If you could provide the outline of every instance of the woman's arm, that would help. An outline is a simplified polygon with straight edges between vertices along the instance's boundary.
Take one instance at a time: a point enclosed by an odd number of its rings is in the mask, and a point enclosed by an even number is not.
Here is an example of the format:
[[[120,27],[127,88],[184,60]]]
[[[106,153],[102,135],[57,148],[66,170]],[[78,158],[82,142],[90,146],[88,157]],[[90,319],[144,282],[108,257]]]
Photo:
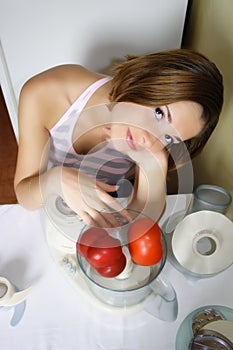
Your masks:
[[[17,162],[14,184],[15,186],[15,190],[18,201],[21,205],[30,210],[37,209],[43,205],[43,200],[40,189],[39,179],[39,175],[45,172],[47,168],[49,139],[49,133],[43,122],[48,112],[49,112],[43,100],[44,93],[41,86],[38,85],[36,81],[32,79],[25,84],[21,92],[19,103],[19,142]],[[44,177],[44,181],[51,175],[48,173]]]
[[[167,156],[165,152],[160,152],[153,154],[148,151],[144,150],[139,152],[132,152],[129,154],[132,158],[138,165],[137,169],[134,196],[131,203],[130,203],[129,207],[133,209],[141,212],[150,217],[156,221],[158,221],[162,215],[165,209],[166,199],[166,184],[167,162]]]
[[[37,75],[30,79],[23,87],[20,94],[18,115],[19,131],[19,143],[17,164],[14,184],[16,193],[19,203],[31,210],[38,208],[42,206],[45,198],[41,197],[48,197],[45,192],[42,196],[40,191],[39,180],[43,182],[43,187],[53,191],[54,183],[56,183],[56,170],[47,171],[48,156],[50,135],[49,131],[53,126],[57,122],[78,96],[93,80],[98,79],[95,74],[78,65],[64,65],[52,68]]]
[[[100,209],[104,208],[109,206],[120,212],[126,219],[129,218],[129,214],[118,202],[114,201],[108,193],[116,190],[115,186],[111,186],[106,184],[94,181],[86,175],[80,173],[76,170],[64,167],[57,167],[47,170],[50,141],[50,137],[49,130],[69,106],[72,101],[72,93],[64,93],[64,87],[67,83],[65,91],[70,91],[73,83],[69,77],[64,78],[64,66],[57,72],[54,86],[54,71],[48,71],[34,78],[26,83],[21,92],[19,104],[19,144],[17,164],[15,178],[15,190],[18,201],[21,205],[30,210],[34,210],[43,206],[52,193],[61,196],[67,203],[86,223],[91,224],[95,223],[105,226],[119,224],[115,218],[111,213],[99,213]],[[56,78],[62,70],[62,77],[58,79]],[[69,95],[68,99],[65,98]]]

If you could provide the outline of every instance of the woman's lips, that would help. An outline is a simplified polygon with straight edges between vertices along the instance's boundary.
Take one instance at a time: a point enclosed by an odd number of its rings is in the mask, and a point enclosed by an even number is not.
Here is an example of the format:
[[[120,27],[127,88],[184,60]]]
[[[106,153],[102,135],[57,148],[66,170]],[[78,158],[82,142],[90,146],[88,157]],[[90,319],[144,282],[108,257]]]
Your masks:
[[[129,146],[132,150],[137,150],[136,143],[131,133],[129,128],[127,129],[126,140]]]

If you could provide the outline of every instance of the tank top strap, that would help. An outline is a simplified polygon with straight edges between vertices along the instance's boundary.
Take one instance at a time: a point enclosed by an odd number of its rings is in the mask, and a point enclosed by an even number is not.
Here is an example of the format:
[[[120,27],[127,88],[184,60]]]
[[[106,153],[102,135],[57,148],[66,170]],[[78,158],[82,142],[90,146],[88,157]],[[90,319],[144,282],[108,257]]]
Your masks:
[[[112,79],[113,78],[108,76],[96,81],[89,86],[78,98],[74,103],[73,105],[75,109],[79,112],[83,110],[88,101],[95,92],[103,85]]]
[[[105,77],[100,79],[96,81],[86,88],[81,94],[73,103],[53,127],[54,128],[50,129],[50,134],[53,134],[57,128],[65,123],[74,113],[81,112],[91,97],[96,91],[96,90],[109,81],[112,80],[112,77],[108,76]]]

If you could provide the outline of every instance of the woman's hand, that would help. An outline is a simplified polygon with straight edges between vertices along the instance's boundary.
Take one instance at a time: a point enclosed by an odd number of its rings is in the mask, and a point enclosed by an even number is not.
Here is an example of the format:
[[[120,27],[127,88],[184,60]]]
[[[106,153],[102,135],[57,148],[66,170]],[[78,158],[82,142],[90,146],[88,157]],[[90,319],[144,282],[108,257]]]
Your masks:
[[[83,173],[73,169],[65,167],[63,167],[61,174],[61,196],[69,207],[75,212],[89,225],[104,227],[116,227],[122,224],[117,218],[122,216],[122,220],[127,222],[131,220],[131,218],[127,210],[123,208],[119,201],[107,193],[117,191],[118,186],[110,185],[94,179]]]
[[[154,221],[158,221],[161,217],[165,208],[166,190],[167,157],[166,152],[153,152],[149,150],[145,149],[140,149],[140,151],[129,151],[128,154],[131,158],[137,165],[137,187],[135,191],[135,195],[130,205],[130,208],[141,212],[153,219]]]

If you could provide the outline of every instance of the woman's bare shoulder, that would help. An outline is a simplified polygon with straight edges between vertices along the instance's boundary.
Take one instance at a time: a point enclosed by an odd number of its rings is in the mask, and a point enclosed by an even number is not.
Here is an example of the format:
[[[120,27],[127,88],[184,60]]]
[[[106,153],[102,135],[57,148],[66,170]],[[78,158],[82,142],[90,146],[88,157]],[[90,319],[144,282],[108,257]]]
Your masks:
[[[93,79],[93,77],[97,76],[98,78],[99,74],[91,71],[80,65],[72,64],[65,64],[50,68],[37,74],[29,79],[24,85],[25,88],[29,86],[32,88],[42,83],[51,84],[65,84],[68,82],[75,82],[85,80]]]
[[[39,98],[46,98],[48,99],[54,95],[59,96],[64,93],[72,99],[72,93],[76,93],[74,98],[77,98],[77,94],[81,93],[83,86],[90,84],[94,80],[98,79],[99,74],[90,71],[80,65],[70,64],[53,67],[34,76],[27,81],[24,85],[21,91],[21,95],[26,93],[34,95]],[[75,89],[75,92],[72,90]]]
[[[33,108],[35,116],[37,114],[42,121],[42,123],[48,129],[52,127],[81,93],[89,85],[100,77],[99,73],[94,73],[79,65],[70,64],[53,67],[34,76],[25,83],[21,91],[20,98],[20,105],[24,110],[28,108]]]

